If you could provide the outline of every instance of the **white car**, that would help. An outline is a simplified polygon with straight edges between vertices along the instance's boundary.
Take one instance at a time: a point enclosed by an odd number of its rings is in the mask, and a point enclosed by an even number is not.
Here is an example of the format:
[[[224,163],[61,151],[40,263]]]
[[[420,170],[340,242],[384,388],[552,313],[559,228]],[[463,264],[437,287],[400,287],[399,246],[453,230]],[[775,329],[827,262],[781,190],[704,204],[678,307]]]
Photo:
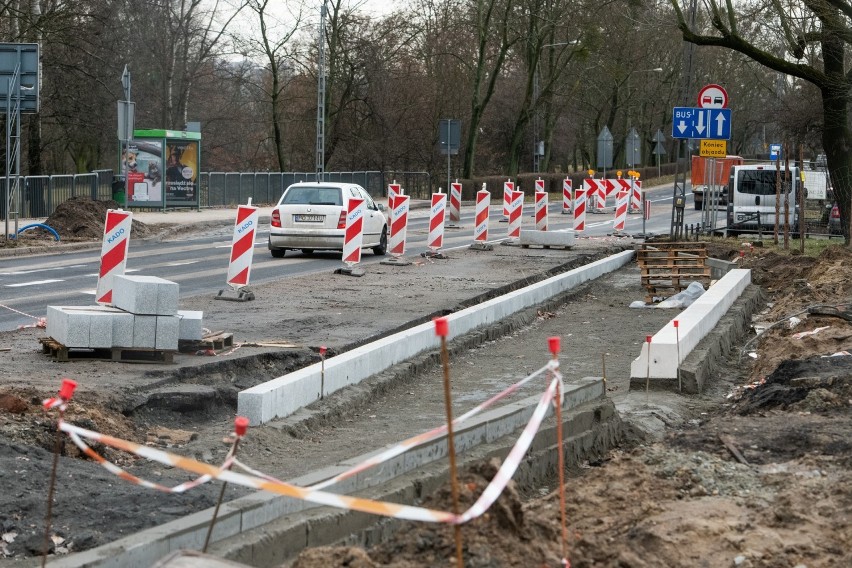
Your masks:
[[[365,209],[362,248],[371,248],[375,255],[385,255],[387,247],[387,222],[383,212],[384,206],[375,203],[366,190],[357,184],[322,182],[304,182],[291,185],[286,189],[272,213],[268,247],[273,257],[279,258],[284,256],[287,250],[300,250],[307,255],[317,250],[343,250],[346,215],[350,199],[364,199]]]

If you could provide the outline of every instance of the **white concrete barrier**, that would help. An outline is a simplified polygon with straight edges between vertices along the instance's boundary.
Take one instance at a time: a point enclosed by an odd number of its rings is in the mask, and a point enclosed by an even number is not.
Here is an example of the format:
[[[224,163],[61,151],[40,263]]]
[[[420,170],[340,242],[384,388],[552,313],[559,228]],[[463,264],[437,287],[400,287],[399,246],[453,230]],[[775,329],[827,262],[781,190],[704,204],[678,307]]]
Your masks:
[[[611,256],[449,315],[449,340],[461,336],[479,327],[495,323],[517,312],[539,304],[572,288],[622,267],[634,257],[634,251],[626,251]],[[325,360],[324,395],[354,384],[428,350],[439,348],[433,322],[428,322]],[[238,393],[238,415],[247,417],[253,427],[277,418],[288,416],[320,398],[321,364],[317,363]]]
[[[639,357],[631,363],[631,378],[677,379],[677,369],[683,360],[714,327],[751,282],[751,271],[744,269],[735,269],[730,271],[691,305],[670,321],[652,337],[650,347],[651,359],[649,365],[648,354],[649,344],[644,341]],[[678,319],[678,328],[676,332],[673,321]]]
[[[550,247],[552,246],[557,247],[572,248],[575,243],[575,231],[567,229],[552,231],[530,230],[521,229],[519,245],[522,247],[537,246]]]

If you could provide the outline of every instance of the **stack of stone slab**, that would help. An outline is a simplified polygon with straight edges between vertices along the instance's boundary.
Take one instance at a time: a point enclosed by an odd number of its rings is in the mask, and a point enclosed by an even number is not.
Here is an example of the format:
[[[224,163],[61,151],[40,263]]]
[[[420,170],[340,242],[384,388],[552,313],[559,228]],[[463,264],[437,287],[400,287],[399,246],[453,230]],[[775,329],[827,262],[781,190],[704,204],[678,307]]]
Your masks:
[[[69,348],[112,348],[177,351],[179,340],[200,340],[203,334],[202,325],[202,311],[178,311],[178,284],[158,277],[122,275],[113,277],[113,306],[63,307],[47,306],[47,334],[56,341]]]

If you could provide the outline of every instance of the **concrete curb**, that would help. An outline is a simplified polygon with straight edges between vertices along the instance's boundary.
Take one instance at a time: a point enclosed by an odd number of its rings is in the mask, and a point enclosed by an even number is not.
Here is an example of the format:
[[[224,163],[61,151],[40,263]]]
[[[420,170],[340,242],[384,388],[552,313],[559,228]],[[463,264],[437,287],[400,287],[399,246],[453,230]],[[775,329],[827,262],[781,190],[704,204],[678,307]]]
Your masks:
[[[459,337],[481,326],[492,324],[519,311],[538,304],[563,292],[621,267],[633,258],[634,251],[625,251],[528,286],[524,288],[449,315],[449,340]],[[434,324],[428,322],[326,360],[324,370],[324,396],[361,381],[425,351],[437,348],[440,343],[434,332]],[[318,363],[243,391],[238,394],[238,414],[249,418],[251,425],[259,425],[279,417],[285,417],[321,398],[322,366]]]
[[[84,568],[97,567],[120,568],[148,568],[161,558],[179,549],[202,549],[213,509],[211,508],[90,550],[51,560],[50,565],[56,568]],[[349,513],[265,492],[256,492],[239,499],[223,504],[219,512],[211,541],[216,542],[236,536],[289,515],[322,509],[332,518]],[[474,450],[498,441],[526,424],[541,396],[535,395],[481,414],[456,430],[456,449],[466,462],[483,458]],[[347,494],[358,493],[387,484],[400,476],[420,471],[425,467],[437,467],[444,472],[448,441],[444,437],[410,448],[389,462],[348,479],[333,488],[334,492]],[[603,379],[588,377],[565,386],[564,407],[567,421],[571,419],[570,413],[593,401],[606,402],[612,411],[602,418],[617,418],[614,408],[606,397]],[[307,486],[329,479],[382,450],[378,450],[288,481],[294,485]],[[400,495],[379,494],[392,500],[412,502],[430,491],[419,482],[406,484],[407,489]],[[300,526],[301,536],[296,546],[316,545],[315,536],[307,543],[305,534],[311,523],[292,521]],[[351,514],[361,518],[360,528],[378,521],[376,516],[353,512]],[[594,446],[588,440],[571,454],[576,455]],[[532,452],[550,444],[537,439],[531,448]],[[588,428],[577,424],[570,432],[585,432]],[[504,449],[500,454],[505,455],[513,441],[501,445]],[[336,540],[352,532],[347,527],[341,535],[334,534]],[[601,411],[595,410],[590,418],[601,419]],[[282,549],[282,542],[276,542],[274,548]],[[553,415],[553,408],[548,408],[548,416]],[[340,532],[339,522],[332,525]]]
[[[671,379],[677,380],[679,366],[706,335],[710,333],[722,317],[751,282],[751,270],[736,269],[730,271],[691,305],[674,318],[652,337],[650,348],[647,342],[643,343],[640,354],[631,364],[631,378]],[[675,318],[678,322],[679,328],[674,327]],[[652,355],[649,363],[649,348]]]
[[[766,294],[759,286],[750,285],[731,307],[714,328],[684,360],[680,366],[684,393],[696,394],[702,392],[704,385],[718,368],[719,361],[730,353],[734,346],[743,339],[750,327],[752,317],[766,302]]]

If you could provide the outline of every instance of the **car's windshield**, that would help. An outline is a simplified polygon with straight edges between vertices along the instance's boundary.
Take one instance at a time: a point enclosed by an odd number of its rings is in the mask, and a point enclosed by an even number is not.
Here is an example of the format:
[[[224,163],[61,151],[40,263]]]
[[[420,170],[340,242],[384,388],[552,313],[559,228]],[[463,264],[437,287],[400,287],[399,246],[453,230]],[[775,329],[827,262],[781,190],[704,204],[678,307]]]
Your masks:
[[[340,188],[326,187],[291,187],[284,196],[282,204],[322,205],[331,205],[342,206],[342,200]]]

